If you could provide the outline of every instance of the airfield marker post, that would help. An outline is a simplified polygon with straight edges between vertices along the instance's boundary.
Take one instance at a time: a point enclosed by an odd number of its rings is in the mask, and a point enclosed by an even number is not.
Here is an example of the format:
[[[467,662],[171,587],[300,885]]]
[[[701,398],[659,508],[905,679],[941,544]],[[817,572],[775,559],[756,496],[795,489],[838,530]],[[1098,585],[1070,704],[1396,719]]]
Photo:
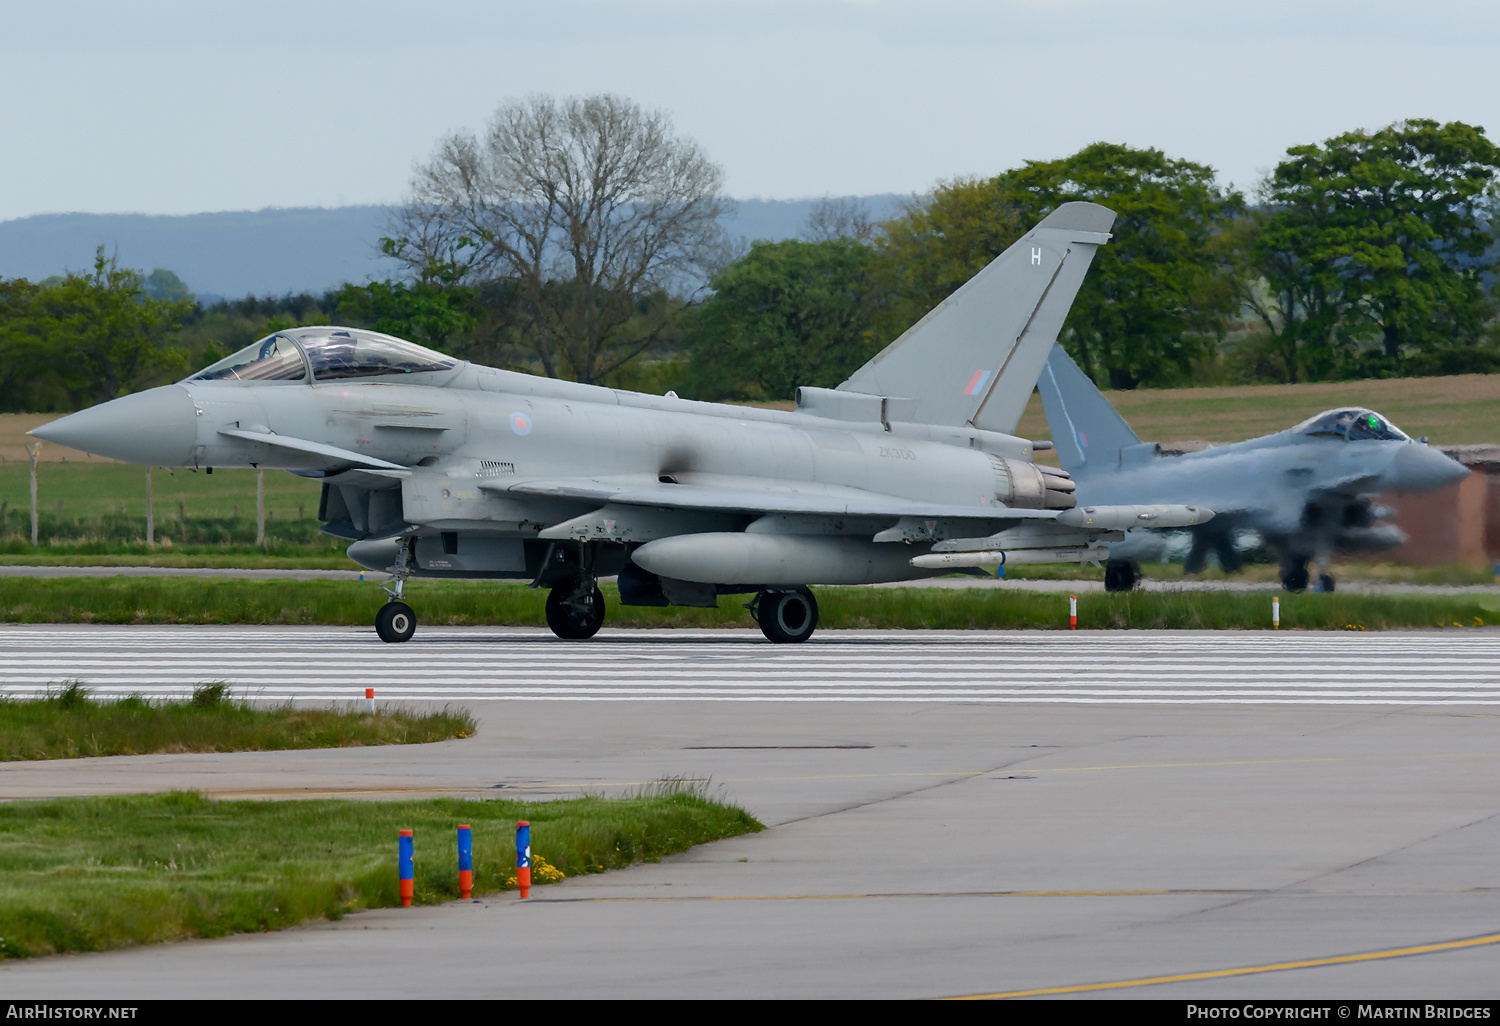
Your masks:
[[[472,836],[470,824],[458,825],[457,832],[459,881],[460,899],[470,899],[472,892]]]
[[[39,533],[38,508],[37,465],[39,454],[43,444],[39,441],[32,446],[28,446],[26,450],[30,458],[30,485],[31,543],[34,548],[38,545]]]
[[[1070,604],[1069,625],[1069,630],[1077,630],[1077,599],[1076,595],[1070,595],[1069,600]]]
[[[517,883],[521,899],[529,898],[530,876],[530,828],[529,821],[517,821],[516,837]]]
[[[374,687],[367,687],[365,690],[365,711],[370,714],[375,713],[374,692]]]
[[[412,829],[400,830],[398,842],[399,893],[402,907],[411,907],[414,891],[414,837]]]
[[[1279,630],[1279,622],[1280,618],[1279,611],[1279,597],[1273,597],[1272,606],[1272,623],[1273,629]]]

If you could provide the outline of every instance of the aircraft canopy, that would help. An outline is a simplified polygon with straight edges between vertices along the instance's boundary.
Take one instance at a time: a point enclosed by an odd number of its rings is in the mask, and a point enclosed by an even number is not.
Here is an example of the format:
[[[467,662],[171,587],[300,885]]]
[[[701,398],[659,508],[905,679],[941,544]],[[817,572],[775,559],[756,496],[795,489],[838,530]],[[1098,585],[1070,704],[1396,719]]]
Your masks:
[[[1366,408],[1344,408],[1323,412],[1297,425],[1293,430],[1298,433],[1318,437],[1335,437],[1347,440],[1409,440],[1409,436],[1380,415]]]
[[[268,336],[194,375],[188,380],[304,381],[310,377],[318,381],[448,370],[456,366],[457,360],[395,337],[365,330],[328,327],[294,328]]]

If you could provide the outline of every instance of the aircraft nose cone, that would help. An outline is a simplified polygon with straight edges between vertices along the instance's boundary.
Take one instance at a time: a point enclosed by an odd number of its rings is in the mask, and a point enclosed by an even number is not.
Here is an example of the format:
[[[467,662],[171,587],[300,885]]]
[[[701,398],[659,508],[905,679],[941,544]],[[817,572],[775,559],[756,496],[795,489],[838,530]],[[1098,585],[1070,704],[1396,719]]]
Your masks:
[[[182,385],[173,384],[122,397],[59,419],[30,431],[34,437],[97,455],[150,466],[181,466],[189,464],[197,438],[197,414],[191,396]]]
[[[1436,449],[1423,444],[1411,443],[1402,446],[1394,459],[1391,472],[1394,492],[1411,492],[1432,489],[1458,481],[1469,473],[1468,469],[1456,460]]]

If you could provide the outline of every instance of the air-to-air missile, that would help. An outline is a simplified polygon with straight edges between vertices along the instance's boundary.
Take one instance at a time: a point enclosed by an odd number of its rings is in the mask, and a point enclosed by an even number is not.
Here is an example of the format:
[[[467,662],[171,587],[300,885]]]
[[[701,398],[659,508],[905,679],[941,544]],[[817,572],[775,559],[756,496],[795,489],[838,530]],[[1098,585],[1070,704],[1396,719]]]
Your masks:
[[[114,400],[37,428],[34,435],[77,449],[152,466],[280,468],[320,481],[323,531],[349,540],[352,560],[391,575],[374,625],[388,643],[410,639],[417,617],[402,598],[410,578],[521,579],[548,590],[546,621],[560,638],[590,638],[605,620],[599,577],[616,576],[622,604],[714,606],[722,594],[754,594],[750,607],[769,640],[802,642],[817,626],[817,605],[808,586],[899,581],[1005,562],[1104,560],[1127,525],[1197,525],[1213,515],[1197,505],[1077,510],[1069,475],[1031,461],[1038,444],[1012,434],[1097,247],[1107,242],[1114,214],[1097,204],[1065,203],[836,389],[801,387],[795,412],[706,403],[543,378],[471,364],[386,335],[336,326],[279,331],[180,382]]]

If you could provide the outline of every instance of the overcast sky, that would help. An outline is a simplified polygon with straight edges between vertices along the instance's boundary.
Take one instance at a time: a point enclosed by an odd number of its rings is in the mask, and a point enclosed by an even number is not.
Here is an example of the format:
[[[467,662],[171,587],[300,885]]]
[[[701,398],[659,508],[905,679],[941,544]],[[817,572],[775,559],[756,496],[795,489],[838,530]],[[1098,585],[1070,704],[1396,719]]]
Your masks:
[[[997,173],[1029,159],[1054,159],[1100,139],[1156,148],[1215,167],[1224,182],[1250,189],[1289,147],[1414,116],[1479,124],[1500,138],[1500,4],[1490,0],[1140,0],[767,0],[585,0],[581,2],[264,0],[253,2],[7,1],[0,46],[0,221],[50,211],[177,213],[399,201],[412,169],[447,131],[481,128],[500,101],[533,93],[613,92],[666,112],[725,169],[731,196],[776,198],[925,191],[940,179]]]

